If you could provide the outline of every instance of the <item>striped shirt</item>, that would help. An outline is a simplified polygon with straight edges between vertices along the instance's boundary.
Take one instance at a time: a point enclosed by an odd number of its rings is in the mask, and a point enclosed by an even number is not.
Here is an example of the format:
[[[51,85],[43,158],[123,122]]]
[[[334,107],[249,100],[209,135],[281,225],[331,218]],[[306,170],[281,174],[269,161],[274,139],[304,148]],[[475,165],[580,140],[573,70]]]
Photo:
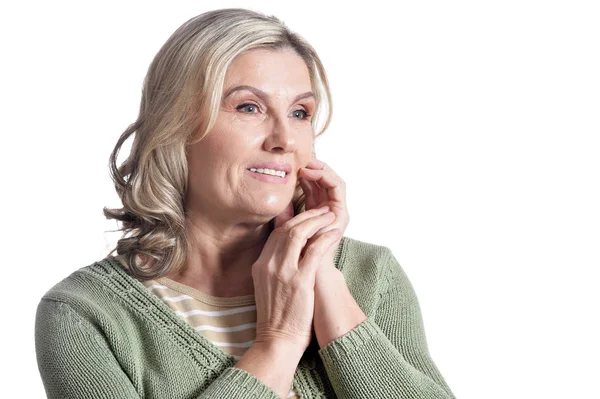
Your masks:
[[[230,297],[214,297],[188,286],[165,277],[140,282],[165,303],[178,315],[220,349],[233,357],[237,362],[254,341],[256,330],[256,323],[257,317],[255,299],[254,295]],[[292,399],[299,399],[292,386],[287,398]]]

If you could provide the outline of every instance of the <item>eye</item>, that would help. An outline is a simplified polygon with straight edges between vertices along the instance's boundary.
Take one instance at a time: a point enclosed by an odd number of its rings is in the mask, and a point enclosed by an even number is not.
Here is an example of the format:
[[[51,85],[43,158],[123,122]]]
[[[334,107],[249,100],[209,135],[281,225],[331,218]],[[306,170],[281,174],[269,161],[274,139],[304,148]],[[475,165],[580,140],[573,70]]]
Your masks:
[[[250,103],[244,103],[246,104],[242,104],[235,108],[238,110],[244,110],[242,109],[251,110],[248,112],[243,112],[246,113],[257,113],[259,108],[256,104]]]
[[[307,119],[310,114],[308,114],[308,112],[302,109],[300,109],[293,111],[292,114],[295,118],[296,117],[299,115],[304,116],[296,119]]]

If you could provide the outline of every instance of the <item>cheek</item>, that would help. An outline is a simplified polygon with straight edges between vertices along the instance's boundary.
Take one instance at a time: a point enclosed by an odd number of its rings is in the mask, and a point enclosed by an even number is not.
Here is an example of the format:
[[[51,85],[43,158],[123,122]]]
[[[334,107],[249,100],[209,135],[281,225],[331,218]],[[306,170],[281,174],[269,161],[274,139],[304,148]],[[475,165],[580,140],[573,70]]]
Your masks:
[[[306,157],[306,162],[310,158],[313,151],[314,145],[314,133],[312,128],[307,128],[306,131],[299,135],[298,148],[299,152],[301,153],[303,157]]]
[[[223,131],[211,131],[204,139],[194,145],[189,149],[188,158],[189,173],[194,176],[196,181],[202,181],[206,183],[211,182],[210,185],[213,185],[215,181],[225,182],[230,169],[237,157],[236,154],[235,142],[230,142],[226,140],[227,136]]]
[[[233,165],[235,160],[240,160],[248,146],[249,135],[234,124],[227,123],[223,123],[218,127],[220,128],[210,133],[214,134],[209,140],[206,150],[208,151],[207,156],[211,158],[215,163],[225,163]]]

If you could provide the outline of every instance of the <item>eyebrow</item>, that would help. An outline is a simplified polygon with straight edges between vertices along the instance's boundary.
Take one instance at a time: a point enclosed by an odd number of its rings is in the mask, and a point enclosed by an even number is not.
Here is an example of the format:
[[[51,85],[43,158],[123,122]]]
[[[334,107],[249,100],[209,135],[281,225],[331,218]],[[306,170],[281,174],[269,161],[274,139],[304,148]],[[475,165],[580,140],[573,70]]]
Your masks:
[[[259,89],[252,86],[246,85],[240,85],[228,90],[224,98],[225,99],[233,93],[237,91],[245,90],[249,91],[253,93],[257,96],[267,102],[268,95],[267,93]],[[294,103],[302,99],[310,97],[315,97],[313,91],[307,92],[297,95],[293,100]]]

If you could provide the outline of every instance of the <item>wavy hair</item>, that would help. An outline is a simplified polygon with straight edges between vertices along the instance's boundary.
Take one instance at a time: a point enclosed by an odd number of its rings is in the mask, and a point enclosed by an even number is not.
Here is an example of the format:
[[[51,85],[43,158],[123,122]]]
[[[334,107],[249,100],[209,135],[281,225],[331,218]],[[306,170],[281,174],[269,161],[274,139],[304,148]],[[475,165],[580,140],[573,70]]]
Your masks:
[[[331,120],[332,104],[328,80],[321,61],[313,47],[276,17],[241,8],[232,8],[206,12],[187,21],[175,31],[158,52],[151,63],[144,81],[138,119],[123,132],[110,156],[109,163],[110,174],[123,207],[113,209],[104,207],[103,212],[107,219],[115,219],[121,223],[122,236],[107,257],[116,259],[134,276],[142,280],[154,279],[181,269],[185,263],[191,242],[186,226],[184,200],[187,187],[188,172],[186,147],[201,140],[213,127],[219,111],[226,71],[236,56],[245,51],[257,48],[267,48],[275,50],[291,49],[301,57],[307,65],[316,103],[316,110],[312,119],[313,137],[318,137],[326,130]],[[292,199],[295,215],[305,210],[305,197],[298,182]],[[135,133],[129,156],[117,168],[117,157],[124,142]]]

